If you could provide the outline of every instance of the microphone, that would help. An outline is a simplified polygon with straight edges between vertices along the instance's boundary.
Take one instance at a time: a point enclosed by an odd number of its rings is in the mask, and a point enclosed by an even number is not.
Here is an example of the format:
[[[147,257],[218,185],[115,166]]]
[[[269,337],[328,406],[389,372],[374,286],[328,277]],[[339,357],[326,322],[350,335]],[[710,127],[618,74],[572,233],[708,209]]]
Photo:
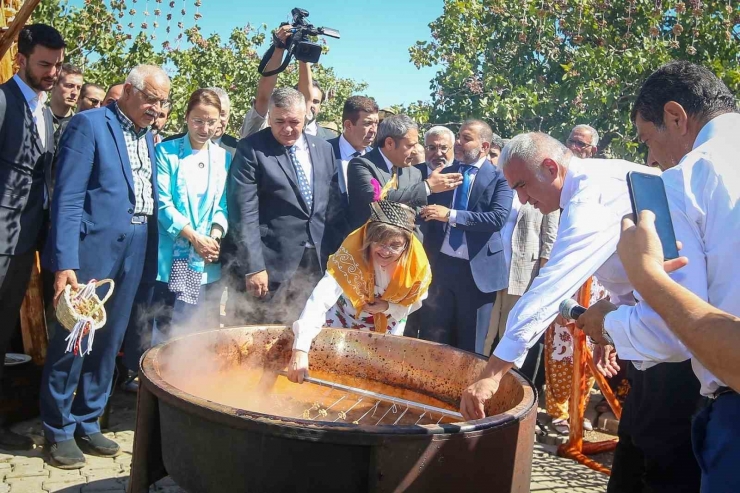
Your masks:
[[[580,305],[574,300],[570,298],[562,301],[559,307],[559,314],[564,318],[570,320],[575,320],[587,310],[586,308]]]

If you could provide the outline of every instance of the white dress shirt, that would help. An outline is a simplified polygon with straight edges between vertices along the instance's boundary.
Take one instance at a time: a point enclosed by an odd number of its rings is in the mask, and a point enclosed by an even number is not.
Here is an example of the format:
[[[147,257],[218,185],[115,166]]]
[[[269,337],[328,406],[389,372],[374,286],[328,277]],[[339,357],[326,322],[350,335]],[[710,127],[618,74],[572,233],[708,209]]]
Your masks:
[[[713,306],[740,317],[740,265],[736,259],[740,248],[740,173],[737,165],[740,154],[740,114],[730,113],[715,118],[704,126],[697,137],[691,152],[687,154],[677,166],[668,170],[662,175],[670,208],[676,238],[683,243],[680,254],[689,258],[689,265],[670,275],[674,280]],[[622,307],[606,316],[605,327],[614,340],[620,357],[657,362],[683,360],[688,352],[654,311],[644,302],[632,307]],[[710,395],[724,384],[707,370],[698,360],[692,358],[692,365],[701,385],[702,395]]]
[[[293,323],[293,331],[295,335],[293,349],[308,352],[313,340],[327,323],[327,313],[343,294],[343,290],[333,277],[327,272],[314,289],[299,319]],[[405,320],[408,315],[421,307],[423,301],[428,296],[425,292],[419,301],[409,306],[393,303],[388,303],[389,307],[384,313],[391,319],[398,322],[389,333],[393,335],[403,335],[405,327]],[[380,298],[387,288],[392,274],[379,267],[374,266],[375,293],[376,298]],[[347,310],[354,312],[351,303],[347,302]],[[351,327],[337,327],[341,328],[353,328]]]
[[[510,212],[506,222],[501,231],[502,238],[507,271],[508,273],[511,269],[512,247],[512,238],[522,204],[519,200],[518,195],[514,193]]]
[[[622,217],[632,211],[626,181],[626,173],[630,171],[658,174],[657,170],[623,160],[589,159],[584,161],[573,156],[565,176],[560,201],[562,212],[557,236],[548,262],[509,314],[505,335],[493,353],[498,358],[521,366],[526,358],[526,354],[556,317],[560,303],[574,294],[590,276],[595,274],[600,282],[607,290],[620,296],[628,294],[632,290],[615,252],[620,233]]]
[[[316,136],[318,132],[318,125],[317,123],[314,119],[312,122],[307,125],[305,125],[304,132],[309,135]]]
[[[347,182],[346,184],[349,161],[354,157],[357,151],[345,138],[343,134],[339,138],[339,144],[340,156],[336,156],[341,162],[341,169],[342,173],[341,178],[339,181],[339,188],[342,193],[347,193]],[[359,156],[363,156],[372,149],[368,147],[360,151]]]
[[[29,86],[16,74],[13,79],[19,87],[29,107],[40,138],[42,148],[45,144],[46,140],[46,124],[43,110],[47,99],[47,93],[43,91],[37,92]]]
[[[393,174],[393,168],[394,168],[393,164],[385,155],[382,150],[383,149],[379,149],[381,155],[385,163],[387,168],[386,171],[389,173]]]
[[[456,222],[457,210],[451,209],[449,218],[444,240],[440,252],[452,257],[467,260],[469,260],[469,255],[467,245],[467,239],[465,234],[463,231],[463,241],[459,248],[456,250],[451,247],[449,243],[449,239],[451,227],[456,227]],[[479,170],[487,158],[485,156],[471,166],[475,167],[470,172],[470,185],[468,191],[468,198],[473,189],[475,179]],[[462,185],[454,190],[452,202],[454,208],[456,196]]]

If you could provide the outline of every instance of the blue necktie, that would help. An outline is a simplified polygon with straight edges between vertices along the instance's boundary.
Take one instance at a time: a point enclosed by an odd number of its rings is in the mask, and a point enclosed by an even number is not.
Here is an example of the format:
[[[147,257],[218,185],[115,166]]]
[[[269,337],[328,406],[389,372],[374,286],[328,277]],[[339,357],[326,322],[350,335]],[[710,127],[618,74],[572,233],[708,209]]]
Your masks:
[[[296,172],[298,180],[299,190],[310,212],[312,209],[312,191],[305,173],[297,158],[296,151],[296,146],[292,146],[288,148],[289,157]]]
[[[461,165],[460,170],[463,176],[463,183],[457,190],[454,202],[453,209],[457,211],[463,211],[467,210],[469,195],[471,185],[472,171],[476,168],[471,165]],[[463,243],[464,232],[460,229],[455,227],[450,230],[449,243],[453,250],[457,250]]]

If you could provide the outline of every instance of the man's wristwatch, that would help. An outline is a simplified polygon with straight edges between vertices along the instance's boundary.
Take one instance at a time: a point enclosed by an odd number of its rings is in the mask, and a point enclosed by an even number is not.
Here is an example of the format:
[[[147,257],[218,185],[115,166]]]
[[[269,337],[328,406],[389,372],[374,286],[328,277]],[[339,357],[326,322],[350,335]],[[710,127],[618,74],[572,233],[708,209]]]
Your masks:
[[[448,209],[448,213],[447,211],[445,218],[449,219],[451,214],[451,210]]]

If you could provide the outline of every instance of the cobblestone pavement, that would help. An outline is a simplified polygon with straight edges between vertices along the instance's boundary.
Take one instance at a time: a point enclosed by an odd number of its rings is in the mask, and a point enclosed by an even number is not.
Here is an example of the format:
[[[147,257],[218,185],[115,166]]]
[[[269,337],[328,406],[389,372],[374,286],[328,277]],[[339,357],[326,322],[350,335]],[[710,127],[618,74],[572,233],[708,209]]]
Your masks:
[[[135,396],[118,391],[113,397],[109,429],[105,436],[118,441],[123,453],[114,459],[86,456],[87,465],[80,470],[64,471],[45,464],[42,446],[41,422],[37,419],[17,424],[13,427],[14,431],[31,436],[38,444],[36,449],[30,452],[16,453],[0,451],[0,493],[89,493],[96,492],[125,493],[130,470],[135,418]],[[533,458],[531,491],[538,493],[602,493],[606,490],[607,477],[569,460],[553,456],[554,447],[536,444]],[[149,489],[151,493],[187,493],[167,477]]]

